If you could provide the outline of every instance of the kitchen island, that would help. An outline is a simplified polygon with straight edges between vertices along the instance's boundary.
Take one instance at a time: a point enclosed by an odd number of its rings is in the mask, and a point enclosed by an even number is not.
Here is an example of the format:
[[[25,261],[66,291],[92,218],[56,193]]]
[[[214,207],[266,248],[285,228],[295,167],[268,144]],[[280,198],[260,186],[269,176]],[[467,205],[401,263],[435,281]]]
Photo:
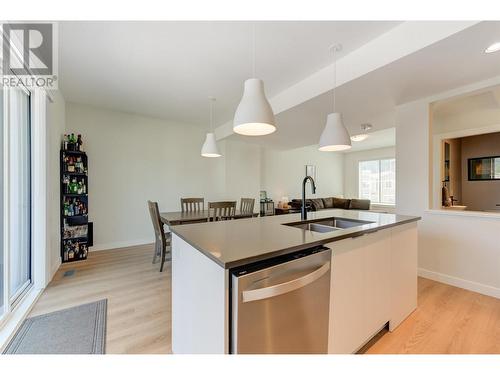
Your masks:
[[[322,252],[323,264],[310,264],[311,272],[291,281],[282,276],[280,299],[298,283],[308,288],[310,293],[321,287],[327,297],[315,299],[325,301],[324,305],[311,302],[312,311],[318,311],[317,321],[321,320],[319,310],[327,307],[323,337],[311,328],[318,340],[326,340],[323,350],[318,351],[316,345],[311,352],[352,353],[360,348],[387,324],[392,332],[417,306],[417,217],[361,211],[333,209],[309,213],[309,220],[302,222],[299,214],[284,215],[178,226],[172,227],[172,348],[174,353],[239,353],[236,336],[235,311],[242,297],[234,286],[236,275],[244,275],[277,265],[279,259],[286,263],[296,258]],[[300,323],[286,326],[286,316],[296,317],[301,314],[292,309],[307,311],[298,303],[288,307],[289,313],[283,316],[280,328],[260,320],[253,323],[256,332],[271,332],[286,336]],[[268,295],[261,297],[265,305],[258,312],[276,308],[271,304],[271,287],[258,288],[259,280],[254,289]],[[250,352],[269,352],[268,343],[274,338],[263,338],[261,349],[258,344],[259,338],[253,337],[257,343]],[[291,347],[285,352],[309,352]],[[324,280],[317,289],[312,281]],[[305,296],[297,295],[297,301],[302,301]],[[274,314],[267,311],[267,319]],[[315,324],[308,318],[306,324]]]

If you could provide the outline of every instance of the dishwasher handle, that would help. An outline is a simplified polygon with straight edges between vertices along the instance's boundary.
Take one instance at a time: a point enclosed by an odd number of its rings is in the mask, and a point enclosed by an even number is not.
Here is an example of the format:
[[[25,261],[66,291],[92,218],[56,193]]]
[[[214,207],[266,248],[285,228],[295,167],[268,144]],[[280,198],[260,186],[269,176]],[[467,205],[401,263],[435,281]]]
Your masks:
[[[299,278],[286,282],[263,288],[252,290],[242,291],[242,303],[265,299],[273,297],[293,291],[303,287],[317,280],[330,270],[330,260],[312,272]]]

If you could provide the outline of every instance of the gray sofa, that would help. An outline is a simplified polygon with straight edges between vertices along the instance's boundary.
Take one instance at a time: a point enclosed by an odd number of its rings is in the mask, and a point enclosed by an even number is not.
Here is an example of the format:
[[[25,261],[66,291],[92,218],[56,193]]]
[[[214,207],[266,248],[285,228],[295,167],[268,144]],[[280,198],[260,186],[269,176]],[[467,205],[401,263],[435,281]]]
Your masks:
[[[370,200],[366,199],[349,199],[333,197],[328,197],[326,198],[320,198],[306,199],[306,207],[311,211],[320,211],[318,210],[337,208],[342,209],[365,210],[370,210]],[[294,199],[289,203],[292,209],[300,209],[302,204],[302,199]]]

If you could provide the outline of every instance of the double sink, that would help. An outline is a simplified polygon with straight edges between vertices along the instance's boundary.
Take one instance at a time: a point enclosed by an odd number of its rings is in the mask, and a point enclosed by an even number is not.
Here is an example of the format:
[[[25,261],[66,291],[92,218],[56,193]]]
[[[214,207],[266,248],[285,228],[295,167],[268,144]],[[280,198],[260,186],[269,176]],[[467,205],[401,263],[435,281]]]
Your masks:
[[[282,224],[289,226],[305,230],[322,233],[325,233],[343,229],[347,229],[373,223],[375,223],[371,221],[367,221],[351,219],[331,217],[331,218],[322,219],[318,219],[313,221],[301,222],[290,223]]]

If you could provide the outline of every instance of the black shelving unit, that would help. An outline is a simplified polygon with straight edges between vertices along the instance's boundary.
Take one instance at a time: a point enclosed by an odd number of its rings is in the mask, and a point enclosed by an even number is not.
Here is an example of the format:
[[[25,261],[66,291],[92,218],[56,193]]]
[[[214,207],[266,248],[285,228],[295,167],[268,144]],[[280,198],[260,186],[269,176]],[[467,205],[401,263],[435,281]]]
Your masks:
[[[60,203],[61,207],[60,214],[61,242],[61,258],[63,263],[84,260],[87,258],[89,246],[92,246],[93,230],[92,223],[88,221],[88,168],[88,159],[86,153],[81,151],[62,149],[60,152],[60,182],[61,186]]]

